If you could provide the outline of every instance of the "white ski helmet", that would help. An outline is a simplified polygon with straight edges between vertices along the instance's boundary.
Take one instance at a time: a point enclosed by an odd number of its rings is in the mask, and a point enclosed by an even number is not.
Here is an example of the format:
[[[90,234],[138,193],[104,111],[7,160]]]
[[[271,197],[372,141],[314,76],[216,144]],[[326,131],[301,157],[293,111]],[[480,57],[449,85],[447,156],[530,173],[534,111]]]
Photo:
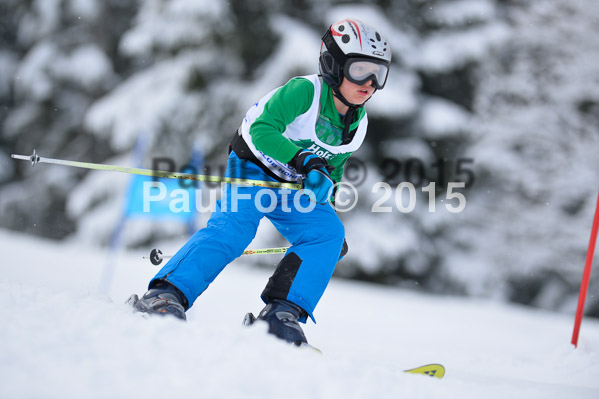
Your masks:
[[[319,61],[321,77],[333,88],[337,90],[344,77],[356,84],[363,84],[370,80],[374,81],[373,86],[377,89],[382,89],[386,82],[391,61],[391,48],[387,40],[376,29],[357,20],[346,19],[330,26],[322,38],[320,57]]]

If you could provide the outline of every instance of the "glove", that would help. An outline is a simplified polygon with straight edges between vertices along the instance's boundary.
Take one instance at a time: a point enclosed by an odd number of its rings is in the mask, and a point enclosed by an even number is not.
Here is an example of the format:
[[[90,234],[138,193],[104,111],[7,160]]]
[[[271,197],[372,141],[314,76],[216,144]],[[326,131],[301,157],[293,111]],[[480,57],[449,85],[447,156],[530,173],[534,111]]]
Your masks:
[[[315,194],[316,202],[320,204],[326,204],[330,199],[334,184],[333,180],[330,176],[330,172],[334,170],[334,166],[330,165],[323,159],[319,157],[310,151],[302,150],[296,154],[290,163],[294,166],[297,171],[305,176],[304,182],[304,189],[311,191]]]

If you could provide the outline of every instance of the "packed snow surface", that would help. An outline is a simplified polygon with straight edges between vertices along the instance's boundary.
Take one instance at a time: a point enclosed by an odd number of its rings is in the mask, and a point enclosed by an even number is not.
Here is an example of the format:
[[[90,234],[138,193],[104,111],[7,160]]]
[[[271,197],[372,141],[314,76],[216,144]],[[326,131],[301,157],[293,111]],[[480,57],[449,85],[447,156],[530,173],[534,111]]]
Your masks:
[[[32,238],[0,230],[1,251],[0,310],[0,398],[375,398],[519,398],[599,398],[599,321],[585,318],[577,350],[570,343],[574,316],[472,299],[429,296],[401,290],[333,279],[316,312],[317,325],[309,324],[304,328],[310,342],[324,351],[322,355],[290,346],[267,335],[264,326],[244,328],[240,325],[246,311],[258,312],[262,306],[259,295],[272,271],[250,268],[242,257],[229,266],[188,312],[187,324],[172,318],[148,318],[131,312],[123,303],[131,293],[141,294],[157,269],[138,252],[122,252],[111,257],[107,253],[75,243],[56,243]],[[436,362],[446,365],[447,373],[443,380],[401,372],[405,369]],[[106,279],[105,265],[112,265],[113,278]],[[164,246],[165,253],[176,248],[179,243]],[[277,255],[263,255],[271,258],[274,266]]]

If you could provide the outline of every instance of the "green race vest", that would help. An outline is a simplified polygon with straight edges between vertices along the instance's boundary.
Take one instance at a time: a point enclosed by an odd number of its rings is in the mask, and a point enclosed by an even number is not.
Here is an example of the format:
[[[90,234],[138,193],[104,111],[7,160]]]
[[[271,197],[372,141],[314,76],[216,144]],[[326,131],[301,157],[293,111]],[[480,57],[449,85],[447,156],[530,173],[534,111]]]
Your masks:
[[[340,182],[346,160],[362,145],[367,129],[367,117],[364,108],[359,108],[349,129],[356,131],[350,143],[341,145],[341,137],[343,124],[334,104],[331,88],[316,75],[310,75],[294,78],[284,85],[272,91],[263,97],[248,110],[239,130],[239,132],[258,161],[280,179],[295,182],[300,176],[294,168],[287,164],[300,149],[307,149],[326,160],[336,169],[330,174],[334,181]]]

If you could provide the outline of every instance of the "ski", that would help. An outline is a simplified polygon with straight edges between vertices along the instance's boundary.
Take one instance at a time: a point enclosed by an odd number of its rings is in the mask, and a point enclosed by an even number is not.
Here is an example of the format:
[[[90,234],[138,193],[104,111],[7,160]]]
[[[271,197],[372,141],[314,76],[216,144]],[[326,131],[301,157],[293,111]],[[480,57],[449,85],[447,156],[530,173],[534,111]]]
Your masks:
[[[438,378],[440,379],[444,377],[445,373],[445,367],[440,364],[430,364],[422,366],[416,368],[405,370],[403,371],[406,373],[419,374],[426,375],[430,377]]]
[[[301,343],[298,347],[300,349],[306,350],[310,350],[317,353],[322,355],[322,351],[319,349],[309,344],[305,343]]]

